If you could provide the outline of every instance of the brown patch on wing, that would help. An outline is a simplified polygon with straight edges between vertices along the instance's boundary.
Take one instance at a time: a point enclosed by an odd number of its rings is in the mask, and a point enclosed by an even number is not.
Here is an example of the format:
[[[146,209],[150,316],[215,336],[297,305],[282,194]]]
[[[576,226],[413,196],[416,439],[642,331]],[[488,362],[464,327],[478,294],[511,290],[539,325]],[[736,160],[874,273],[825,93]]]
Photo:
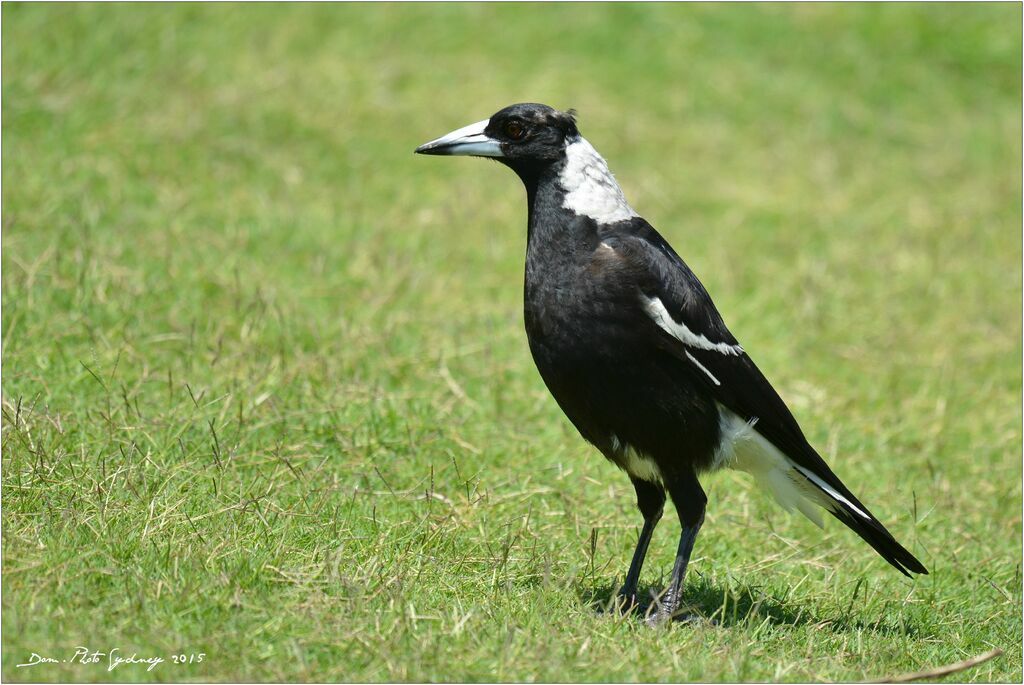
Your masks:
[[[623,261],[623,256],[607,243],[602,241],[598,245],[591,255],[591,260],[587,267],[589,271],[596,272],[601,272],[609,269],[618,267]]]

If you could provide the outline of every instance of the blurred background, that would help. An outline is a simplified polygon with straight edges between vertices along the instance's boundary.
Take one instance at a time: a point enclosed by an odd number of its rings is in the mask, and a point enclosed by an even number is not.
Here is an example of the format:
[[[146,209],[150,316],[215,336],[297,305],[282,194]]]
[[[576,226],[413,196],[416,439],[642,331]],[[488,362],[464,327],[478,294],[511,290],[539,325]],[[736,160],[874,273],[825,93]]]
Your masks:
[[[1006,655],[962,676],[985,681],[1021,678],[1021,6],[1014,4],[624,4],[70,5],[2,4],[3,670],[5,680],[857,680],[952,661],[998,646]],[[841,477],[933,572],[913,583],[902,580],[847,530],[793,519],[736,473],[710,478],[708,519],[686,599],[724,628],[653,632],[598,612],[622,580],[639,524],[629,480],[582,442],[550,399],[530,360],[521,323],[526,197],[513,173],[487,160],[415,158],[413,147],[520,100],[578,109],[581,131],[607,158],[632,205],[667,237],[704,282],[731,326]],[[65,659],[80,645],[168,659],[152,671],[62,663],[15,669],[33,653]],[[642,587],[660,589],[669,571],[675,537],[670,514],[652,546]],[[206,653],[202,663],[171,664],[171,654]]]

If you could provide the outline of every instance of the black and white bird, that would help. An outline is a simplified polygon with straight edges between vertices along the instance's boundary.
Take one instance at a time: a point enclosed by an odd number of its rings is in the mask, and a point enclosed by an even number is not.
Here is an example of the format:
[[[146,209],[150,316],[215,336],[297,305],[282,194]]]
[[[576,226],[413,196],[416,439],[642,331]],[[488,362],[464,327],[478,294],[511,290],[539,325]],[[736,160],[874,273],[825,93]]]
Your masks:
[[[725,325],[704,286],[664,238],[631,208],[599,152],[580,134],[573,111],[563,112],[542,104],[524,103],[506,107],[486,120],[461,128],[417,148],[416,153],[432,155],[465,155],[494,158],[517,173],[527,190],[528,214],[524,307],[527,337],[538,371],[558,404],[583,437],[631,477],[644,524],[620,595],[626,607],[635,607],[639,575],[654,528],[662,515],[667,492],[676,507],[682,530],[668,587],[649,609],[648,620],[657,623],[677,616],[686,568],[705,513],[707,499],[698,477],[726,466],[748,472],[788,511],[797,510],[821,527],[821,508],[845,524],[902,574],[928,573],[923,565],[901,545],[839,479],[808,442],[787,406]]]

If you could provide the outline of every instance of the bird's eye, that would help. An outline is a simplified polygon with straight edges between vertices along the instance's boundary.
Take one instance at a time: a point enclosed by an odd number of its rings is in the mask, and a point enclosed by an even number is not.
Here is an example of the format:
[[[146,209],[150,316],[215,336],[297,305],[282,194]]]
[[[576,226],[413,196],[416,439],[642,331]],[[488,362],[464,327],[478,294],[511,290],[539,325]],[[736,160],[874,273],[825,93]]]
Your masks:
[[[505,125],[504,131],[509,138],[516,141],[520,140],[526,135],[526,130],[522,123],[513,119]]]

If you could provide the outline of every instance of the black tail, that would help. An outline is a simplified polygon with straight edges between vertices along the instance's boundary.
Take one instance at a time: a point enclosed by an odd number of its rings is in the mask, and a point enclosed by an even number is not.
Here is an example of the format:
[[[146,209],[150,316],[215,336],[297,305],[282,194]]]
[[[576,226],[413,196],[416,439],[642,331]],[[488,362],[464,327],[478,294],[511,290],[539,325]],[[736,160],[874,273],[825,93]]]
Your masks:
[[[851,529],[866,542],[891,565],[905,575],[912,578],[911,573],[928,574],[927,569],[908,550],[904,548],[818,457],[821,467],[818,474],[811,476],[808,468],[799,466],[796,468],[825,496],[827,510],[835,517]]]
[[[927,574],[927,569],[886,530],[884,526],[873,517],[867,519],[841,502],[836,502],[837,506],[829,511],[835,517],[841,521],[858,535],[892,566],[908,577],[912,577],[910,573]]]

